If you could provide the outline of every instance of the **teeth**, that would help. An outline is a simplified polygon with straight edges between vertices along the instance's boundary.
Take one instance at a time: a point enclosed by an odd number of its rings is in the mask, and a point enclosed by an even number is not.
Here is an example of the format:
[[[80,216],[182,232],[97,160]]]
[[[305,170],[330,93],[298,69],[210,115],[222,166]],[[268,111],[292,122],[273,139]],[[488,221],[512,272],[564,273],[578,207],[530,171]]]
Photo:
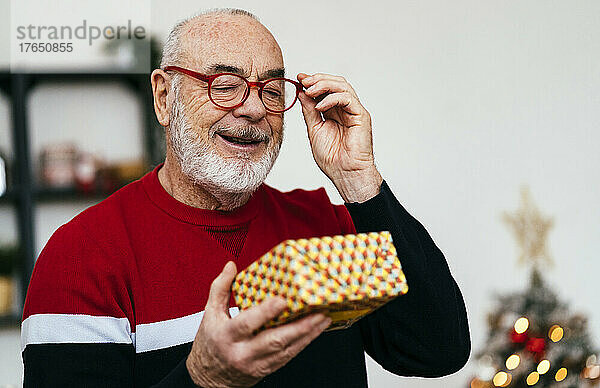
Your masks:
[[[227,135],[221,135],[222,137],[231,142],[238,143],[240,143],[247,144],[259,142],[256,140],[239,138],[237,137],[225,136]]]

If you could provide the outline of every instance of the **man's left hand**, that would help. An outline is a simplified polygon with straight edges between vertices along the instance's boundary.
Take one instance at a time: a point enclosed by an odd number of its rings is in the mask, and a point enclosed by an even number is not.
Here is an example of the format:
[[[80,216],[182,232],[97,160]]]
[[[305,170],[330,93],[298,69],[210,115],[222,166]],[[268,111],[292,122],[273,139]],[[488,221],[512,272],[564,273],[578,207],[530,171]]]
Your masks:
[[[301,72],[297,78],[306,89],[299,94],[300,100],[314,159],[319,167],[334,184],[345,202],[363,202],[378,194],[383,179],[374,165],[371,118],[367,110],[362,106],[354,89],[343,77],[319,73],[310,76]]]

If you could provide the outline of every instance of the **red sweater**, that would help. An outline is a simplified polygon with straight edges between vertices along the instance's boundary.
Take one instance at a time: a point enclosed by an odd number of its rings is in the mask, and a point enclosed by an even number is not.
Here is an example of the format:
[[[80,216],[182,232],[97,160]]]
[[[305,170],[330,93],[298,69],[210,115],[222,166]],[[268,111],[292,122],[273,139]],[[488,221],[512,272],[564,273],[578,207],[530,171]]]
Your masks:
[[[357,232],[352,219],[375,211],[362,204],[331,205],[324,189],[309,191],[297,189],[285,194],[263,183],[245,205],[231,212],[212,211],[190,207],[172,198],[160,184],[157,173],[162,164],[140,179],[128,185],[98,204],[82,212],[54,233],[36,262],[26,299],[22,328],[23,357],[25,366],[25,386],[150,386],[192,386],[184,363],[202,316],[210,285],[228,260],[234,260],[240,271],[282,240]],[[409,354],[423,350],[421,342],[413,349],[384,349],[387,334],[396,340],[394,332],[403,327],[367,327],[368,321],[364,318],[361,331],[358,324],[347,330],[323,334],[286,366],[261,382],[265,386],[290,385],[293,381],[303,386],[365,386],[366,378],[363,351],[368,352],[385,367],[388,363],[395,373],[412,374],[410,363],[398,364],[398,356],[407,354],[416,361],[422,357]],[[443,307],[453,321],[452,328],[462,339],[456,343],[463,360],[468,336],[463,301],[442,256],[439,269],[447,292],[452,292],[450,309]],[[405,267],[411,290],[420,288],[411,278],[410,269]],[[391,230],[396,244],[396,231],[381,223],[381,230]],[[446,302],[447,297],[434,303],[434,310]],[[381,194],[369,201],[372,206],[384,196]],[[232,315],[238,311],[231,297]],[[390,190],[384,182],[381,192]],[[357,213],[351,218],[352,205]]]

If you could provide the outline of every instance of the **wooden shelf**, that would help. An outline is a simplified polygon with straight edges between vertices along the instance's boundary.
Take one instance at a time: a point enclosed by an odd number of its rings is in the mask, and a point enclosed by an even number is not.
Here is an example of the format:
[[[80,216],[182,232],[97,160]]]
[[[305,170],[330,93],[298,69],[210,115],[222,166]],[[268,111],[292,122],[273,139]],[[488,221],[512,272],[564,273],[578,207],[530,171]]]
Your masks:
[[[129,183],[129,181],[118,186],[115,190],[111,191],[97,190],[89,192],[85,192],[72,187],[60,188],[40,187],[34,190],[34,200],[41,202],[79,201],[101,200],[106,198],[122,187]]]
[[[122,184],[112,191],[96,190],[89,192],[85,192],[72,187],[59,188],[45,187],[40,187],[33,190],[33,200],[41,203],[83,201],[97,201],[105,199],[116,191],[130,182],[127,182]],[[12,189],[6,191],[4,195],[0,197],[0,205],[11,205],[16,203],[19,195],[17,190]]]

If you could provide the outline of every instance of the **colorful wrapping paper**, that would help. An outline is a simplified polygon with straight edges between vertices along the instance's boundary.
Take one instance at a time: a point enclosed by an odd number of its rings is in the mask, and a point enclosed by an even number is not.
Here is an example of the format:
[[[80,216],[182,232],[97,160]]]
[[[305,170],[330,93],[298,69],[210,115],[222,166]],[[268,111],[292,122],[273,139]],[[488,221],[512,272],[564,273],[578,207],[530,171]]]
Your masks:
[[[389,231],[377,232],[283,241],[237,275],[233,283],[232,288],[235,300],[240,309],[244,310],[271,296],[279,295],[285,298],[288,304],[284,312],[275,319],[267,323],[265,327],[276,326],[314,312],[322,312],[331,317],[332,322],[327,330],[347,328],[362,317],[396,297],[408,292],[408,286]]]

